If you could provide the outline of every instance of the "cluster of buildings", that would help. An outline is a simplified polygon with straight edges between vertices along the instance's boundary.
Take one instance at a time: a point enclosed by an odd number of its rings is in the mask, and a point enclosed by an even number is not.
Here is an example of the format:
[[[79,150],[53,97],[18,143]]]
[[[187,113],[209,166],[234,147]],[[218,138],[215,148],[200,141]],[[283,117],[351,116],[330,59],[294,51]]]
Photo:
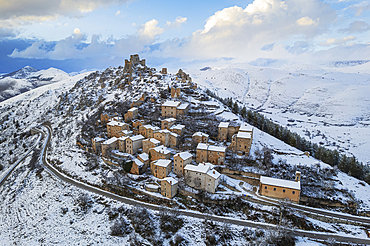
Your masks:
[[[178,179],[169,176],[172,171],[178,177],[184,177],[186,185],[209,192],[214,194],[221,180],[221,174],[215,170],[215,165],[225,165],[226,150],[229,150],[240,156],[249,155],[253,139],[253,127],[247,124],[237,125],[226,122],[221,122],[218,127],[218,140],[228,147],[218,146],[210,139],[208,134],[201,132],[195,132],[192,136],[192,140],[197,144],[196,151],[196,158],[189,152],[182,152],[178,153],[177,148],[181,137],[185,132],[185,125],[176,124],[178,116],[185,116],[190,108],[190,104],[181,100],[181,87],[171,87],[171,98],[160,105],[162,118],[160,127],[151,125],[140,119],[139,106],[145,101],[145,93],[139,100],[132,103],[130,108],[123,118],[116,115],[101,114],[101,123],[106,124],[108,140],[98,137],[92,138],[92,147],[94,152],[101,153],[103,160],[111,164],[130,163],[131,167],[130,173],[141,175],[146,169],[150,168],[151,174],[160,179],[162,196],[171,198],[177,194],[178,186]],[[280,198],[287,197],[294,201],[299,201],[300,189],[300,175],[296,174],[296,181],[283,181],[266,177],[261,177],[260,184],[260,194]],[[131,82],[134,71],[145,71],[145,60],[140,60],[138,55],[131,55],[130,61],[126,60],[124,70],[127,81]],[[189,75],[185,73],[180,69],[175,79],[194,87]],[[167,74],[167,69],[162,68],[161,75]]]

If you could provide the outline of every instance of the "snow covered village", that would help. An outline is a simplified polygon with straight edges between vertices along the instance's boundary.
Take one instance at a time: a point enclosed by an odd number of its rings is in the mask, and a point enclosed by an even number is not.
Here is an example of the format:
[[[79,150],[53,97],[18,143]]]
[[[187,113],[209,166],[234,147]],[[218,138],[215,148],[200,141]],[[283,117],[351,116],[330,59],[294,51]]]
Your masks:
[[[11,242],[18,237],[34,243],[71,242],[83,235],[82,244],[179,245],[244,245],[263,244],[278,245],[282,242],[288,245],[303,244],[331,244],[338,242],[366,244],[369,233],[370,200],[366,178],[359,180],[356,171],[365,167],[356,160],[308,140],[258,113],[247,109],[236,100],[221,97],[194,81],[191,76],[180,69],[173,75],[163,68],[159,71],[150,67],[135,54],[123,66],[76,76],[20,95],[1,105],[4,135],[14,137],[21,143],[10,152],[2,152],[3,157],[21,156],[3,166],[2,181],[7,206],[1,207],[2,213],[12,213],[11,206],[19,206],[19,212],[3,219],[2,233],[10,225],[17,229],[19,222],[30,218],[50,227],[52,231],[63,230],[49,238],[34,236],[33,224],[26,224],[22,234],[1,234],[0,239]],[[2,144],[12,146],[17,143],[3,138]],[[30,199],[21,199],[23,195],[11,196],[16,192],[26,195],[32,194]],[[13,179],[13,188],[4,188]],[[16,175],[9,179],[14,167]],[[23,161],[29,164],[17,167]],[[74,228],[70,237],[68,228]],[[22,114],[25,119],[16,118]]]

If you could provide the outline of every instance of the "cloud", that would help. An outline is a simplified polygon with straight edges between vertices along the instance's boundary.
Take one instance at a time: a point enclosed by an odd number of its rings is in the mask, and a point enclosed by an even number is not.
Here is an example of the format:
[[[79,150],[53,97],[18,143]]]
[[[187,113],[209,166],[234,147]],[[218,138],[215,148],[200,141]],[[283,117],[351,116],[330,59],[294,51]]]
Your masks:
[[[111,36],[106,40],[100,40],[100,36],[96,35],[92,36],[91,40],[87,40],[87,36],[81,32],[79,28],[75,28],[72,35],[66,38],[56,42],[36,41],[30,46],[23,50],[14,49],[8,57],[17,58],[40,59],[62,60],[71,59],[95,59],[106,58],[125,57],[132,53],[136,53],[141,51],[145,51],[146,47],[154,42],[157,36],[163,33],[164,29],[159,27],[158,26],[158,20],[153,19],[140,26],[135,35],[130,35],[120,39],[115,39]]]
[[[178,16],[175,20],[174,22],[167,21],[166,26],[168,28],[176,28],[180,26],[187,21],[187,18],[185,17]]]
[[[62,16],[81,17],[85,13],[93,11],[93,10],[103,6],[107,6],[115,4],[120,4],[128,2],[130,0],[31,0],[33,1],[25,0],[18,0],[14,1],[4,0],[0,0],[0,37],[13,37],[18,34],[20,29],[26,25],[36,22],[43,22],[49,20],[56,19]]]
[[[311,40],[320,34],[325,33],[336,19],[336,12],[329,5],[318,0],[255,0],[244,8],[237,6],[228,7],[218,11],[207,19],[203,29],[196,31],[189,38],[180,40],[172,40],[163,44],[160,48],[164,55],[170,55],[180,57],[184,59],[210,59],[220,57],[231,57],[255,60],[260,55],[266,55],[274,50],[280,50],[277,44],[298,37],[303,40]],[[275,42],[275,47],[268,50],[262,48],[265,46]],[[281,52],[285,49],[281,48]]]
[[[369,1],[364,1],[357,4],[353,5],[352,8],[355,9],[356,13],[356,16],[358,16],[362,15],[363,12],[370,10],[370,3],[367,2]]]
[[[351,41],[355,40],[357,38],[354,36],[347,36],[349,37],[345,37],[340,39],[330,38],[328,39],[324,42],[319,43],[319,45],[323,46],[327,46],[343,44],[348,42]]]
[[[369,30],[370,30],[370,25],[363,21],[355,21],[351,23],[348,28],[339,29],[339,32],[346,33],[356,33],[365,32]]]

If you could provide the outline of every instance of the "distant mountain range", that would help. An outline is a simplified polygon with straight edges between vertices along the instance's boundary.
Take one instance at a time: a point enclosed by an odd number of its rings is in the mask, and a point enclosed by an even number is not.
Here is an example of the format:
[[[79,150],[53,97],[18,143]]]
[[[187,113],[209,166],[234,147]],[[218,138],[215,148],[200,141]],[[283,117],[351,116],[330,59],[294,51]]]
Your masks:
[[[54,68],[50,68],[46,70],[39,70],[29,66],[27,66],[19,70],[6,74],[0,75],[0,102],[25,92],[44,85],[50,84],[64,80],[70,77],[69,74],[61,70]]]

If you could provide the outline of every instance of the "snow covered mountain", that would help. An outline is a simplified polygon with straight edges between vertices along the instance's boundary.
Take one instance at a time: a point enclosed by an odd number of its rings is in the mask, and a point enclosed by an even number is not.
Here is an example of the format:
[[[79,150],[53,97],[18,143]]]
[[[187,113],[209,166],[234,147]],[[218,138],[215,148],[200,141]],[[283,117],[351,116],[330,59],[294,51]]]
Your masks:
[[[370,112],[370,102],[369,98],[370,90],[370,63],[364,61],[360,62],[341,62],[342,67],[338,66],[334,67],[329,65],[324,67],[300,64],[285,64],[276,68],[271,67],[253,66],[249,64],[240,64],[227,67],[200,69],[189,71],[194,81],[216,93],[220,97],[225,98],[230,97],[240,102],[240,104],[252,109],[261,111],[265,116],[274,120],[283,126],[287,126],[311,141],[324,144],[330,148],[336,148],[343,152],[357,156],[361,161],[370,164],[370,158],[366,150],[370,148]]]
[[[41,86],[53,83],[67,79],[69,75],[63,71],[55,68],[50,68],[46,70],[40,70],[27,66],[26,67],[11,73],[0,76],[0,101],[3,101],[7,99],[25,92]]]

